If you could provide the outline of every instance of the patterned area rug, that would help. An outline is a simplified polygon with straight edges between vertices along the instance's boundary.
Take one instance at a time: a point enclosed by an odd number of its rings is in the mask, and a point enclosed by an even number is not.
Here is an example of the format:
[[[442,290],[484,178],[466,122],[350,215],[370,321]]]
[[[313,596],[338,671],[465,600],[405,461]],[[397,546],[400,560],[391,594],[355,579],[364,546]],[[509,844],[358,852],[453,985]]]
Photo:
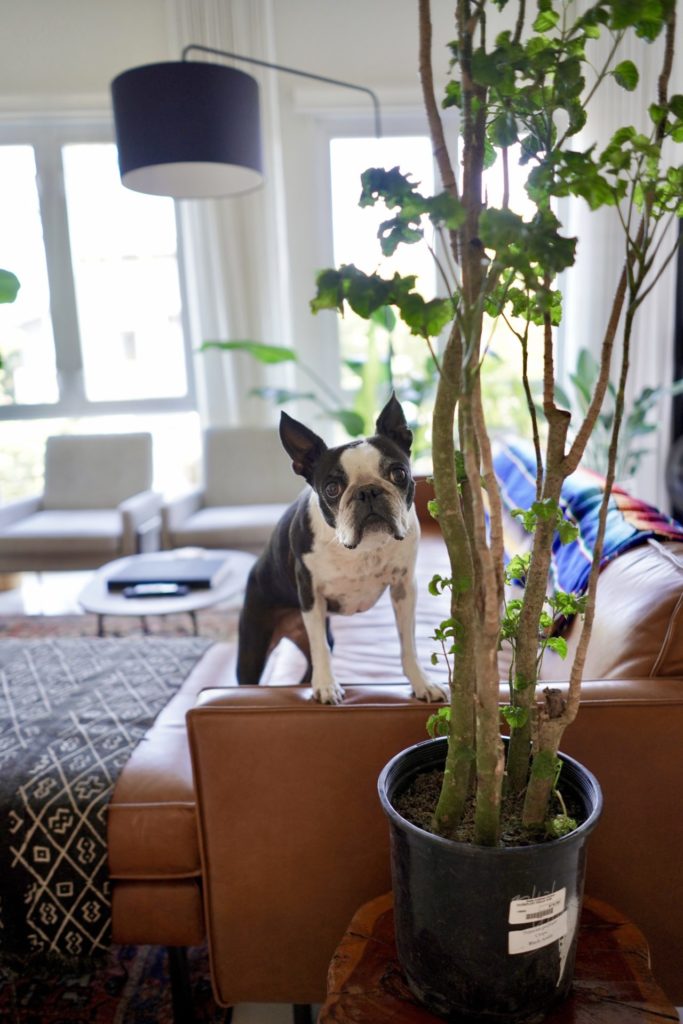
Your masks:
[[[68,971],[34,967],[17,972],[8,966],[0,967],[0,1023],[5,1024],[172,1024],[171,992],[165,950],[155,947],[111,946],[90,969]],[[14,644],[11,638],[33,638],[94,636],[95,617],[86,615],[54,616],[6,617],[0,620],[0,662],[6,659]],[[225,1011],[216,1006],[211,991],[206,948],[189,950],[189,964],[196,1024],[216,1024],[224,1020]],[[230,613],[206,612],[215,636],[222,636]],[[173,627],[177,628],[175,635],[187,636],[191,629],[191,624],[175,623],[171,619],[182,620],[182,615],[156,621],[164,624],[164,634],[168,635]],[[126,634],[140,633],[136,620],[116,620],[126,626]],[[191,647],[201,649],[207,640],[189,641]],[[209,637],[208,623],[199,623],[205,637]],[[114,646],[110,640],[104,640],[102,653]]]
[[[165,950],[155,947],[114,946],[98,971],[68,975],[33,974],[19,977],[0,970],[0,1021],[4,1024],[171,1024],[173,1018]],[[225,1012],[216,1005],[211,992],[206,948],[197,948],[189,951],[189,963],[194,1011],[196,1024],[218,1024],[224,1020]]]
[[[65,615],[0,615],[0,640],[7,638],[28,638],[84,636],[97,636],[97,616],[86,613]],[[221,610],[207,609],[197,613],[199,635],[216,640],[230,639],[235,636],[238,612],[234,609]],[[189,615],[173,614],[148,618],[149,636],[193,636],[192,622]],[[105,617],[104,629],[106,637],[137,636],[142,635],[141,621],[136,617]]]
[[[6,639],[0,643],[0,813],[4,825],[0,839],[0,953],[25,962],[54,956],[74,962],[106,951],[110,943],[110,904],[107,865],[107,808],[118,774],[137,744],[213,641],[207,638],[139,638],[111,639],[75,638]]]

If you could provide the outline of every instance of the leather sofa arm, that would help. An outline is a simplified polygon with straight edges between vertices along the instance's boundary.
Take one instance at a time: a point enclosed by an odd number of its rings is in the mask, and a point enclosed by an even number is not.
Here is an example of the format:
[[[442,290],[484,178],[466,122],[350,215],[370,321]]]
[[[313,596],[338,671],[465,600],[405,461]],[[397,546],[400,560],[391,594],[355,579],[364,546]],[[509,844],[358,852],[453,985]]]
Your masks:
[[[40,510],[42,501],[42,495],[37,495],[14,500],[0,507],[0,528],[5,528],[35,513]]]
[[[349,686],[342,706],[322,706],[311,701],[308,687],[233,687],[205,691],[187,717],[196,790],[206,915],[215,992],[223,1005],[244,1001],[317,1002],[324,996],[326,969],[337,943],[357,906],[390,888],[387,828],[375,789],[379,770],[395,752],[424,738],[429,706],[410,698],[407,685]],[[650,942],[655,976],[673,1000],[683,1000],[679,953],[683,945],[683,882],[679,862],[683,839],[683,819],[671,802],[683,776],[683,677],[585,682],[580,715],[566,735],[563,750],[577,757],[598,776],[605,798],[604,815],[589,843],[587,892],[612,903],[636,922]]]

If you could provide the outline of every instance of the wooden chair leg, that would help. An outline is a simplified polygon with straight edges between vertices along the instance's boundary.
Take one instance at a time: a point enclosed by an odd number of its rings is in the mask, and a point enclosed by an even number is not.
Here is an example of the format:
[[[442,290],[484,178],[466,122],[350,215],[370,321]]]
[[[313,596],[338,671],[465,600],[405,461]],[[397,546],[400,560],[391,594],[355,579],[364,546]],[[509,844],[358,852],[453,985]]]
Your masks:
[[[193,1006],[186,947],[169,947],[167,949],[172,999],[173,1020],[174,1024],[195,1024]]]

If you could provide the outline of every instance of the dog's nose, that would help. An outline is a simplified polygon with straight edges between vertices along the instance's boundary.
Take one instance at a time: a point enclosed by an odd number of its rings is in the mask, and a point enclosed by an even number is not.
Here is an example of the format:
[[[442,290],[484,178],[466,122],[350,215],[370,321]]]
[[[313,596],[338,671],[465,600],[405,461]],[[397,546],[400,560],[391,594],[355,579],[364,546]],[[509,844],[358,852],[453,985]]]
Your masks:
[[[373,485],[368,485],[358,488],[355,499],[363,503],[370,502],[379,497],[381,493],[381,489]]]

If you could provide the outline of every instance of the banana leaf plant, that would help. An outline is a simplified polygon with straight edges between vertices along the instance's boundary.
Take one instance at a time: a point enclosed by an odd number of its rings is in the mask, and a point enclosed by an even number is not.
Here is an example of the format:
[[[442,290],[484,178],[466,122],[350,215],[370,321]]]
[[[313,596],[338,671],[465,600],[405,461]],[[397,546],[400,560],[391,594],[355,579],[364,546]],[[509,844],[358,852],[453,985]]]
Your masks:
[[[398,169],[369,168],[362,176],[361,205],[384,204],[388,213],[378,232],[381,250],[388,255],[399,245],[421,243],[425,221],[434,223],[442,244],[435,251],[443,292],[428,302],[417,290],[414,276],[365,274],[351,264],[319,273],[313,311],[350,307],[364,318],[391,304],[432,358],[438,377],[432,425],[434,509],[448,551],[449,569],[432,586],[450,588],[450,616],[440,627],[449,657],[450,706],[448,752],[434,829],[450,836],[474,802],[474,843],[499,844],[503,801],[517,801],[525,829],[543,830],[556,780],[560,739],[578,712],[581,680],[591,629],[609,493],[613,481],[635,317],[674,254],[669,225],[683,214],[683,167],[667,164],[662,154],[683,141],[683,96],[670,94],[676,15],[674,0],[598,0],[594,3],[455,0],[450,78],[440,105],[458,108],[459,138],[448,141],[433,81],[430,0],[418,0],[419,69],[426,114],[443,190],[435,196],[421,194],[418,184]],[[539,649],[547,635],[547,584],[553,538],[564,527],[560,499],[563,482],[577,469],[596,424],[608,386],[611,361],[618,369],[605,492],[589,587],[582,603],[582,633],[565,696],[550,689],[538,697]],[[575,265],[579,241],[564,232],[556,211],[560,197],[596,210],[610,209],[623,242],[623,261],[606,321],[599,325],[599,369],[583,419],[570,428],[571,412],[556,399],[556,335],[563,309],[557,279]],[[517,571],[525,586],[513,616],[506,609],[502,508],[481,389],[481,370],[491,332],[486,316],[511,324],[519,341],[519,375],[528,401],[529,429],[536,454],[536,498],[520,515],[532,534],[531,551]],[[655,92],[645,112],[648,128],[617,124],[599,145],[583,147],[579,136],[600,105],[600,89],[609,79],[628,92],[638,87],[639,65],[622,54],[628,40],[630,53],[657,50],[662,59]],[[503,636],[511,641],[514,656],[507,716],[511,737],[506,762],[501,737],[498,654]],[[515,148],[529,171],[526,189],[534,211],[525,218],[510,209],[507,184]],[[541,330],[543,357],[542,414],[537,415],[528,375],[528,341],[531,324]],[[500,206],[488,205],[483,171],[496,158],[504,186]],[[596,55],[593,46],[600,36],[606,44]],[[499,14],[508,28],[494,29]],[[580,251],[590,259],[590,245]]]

